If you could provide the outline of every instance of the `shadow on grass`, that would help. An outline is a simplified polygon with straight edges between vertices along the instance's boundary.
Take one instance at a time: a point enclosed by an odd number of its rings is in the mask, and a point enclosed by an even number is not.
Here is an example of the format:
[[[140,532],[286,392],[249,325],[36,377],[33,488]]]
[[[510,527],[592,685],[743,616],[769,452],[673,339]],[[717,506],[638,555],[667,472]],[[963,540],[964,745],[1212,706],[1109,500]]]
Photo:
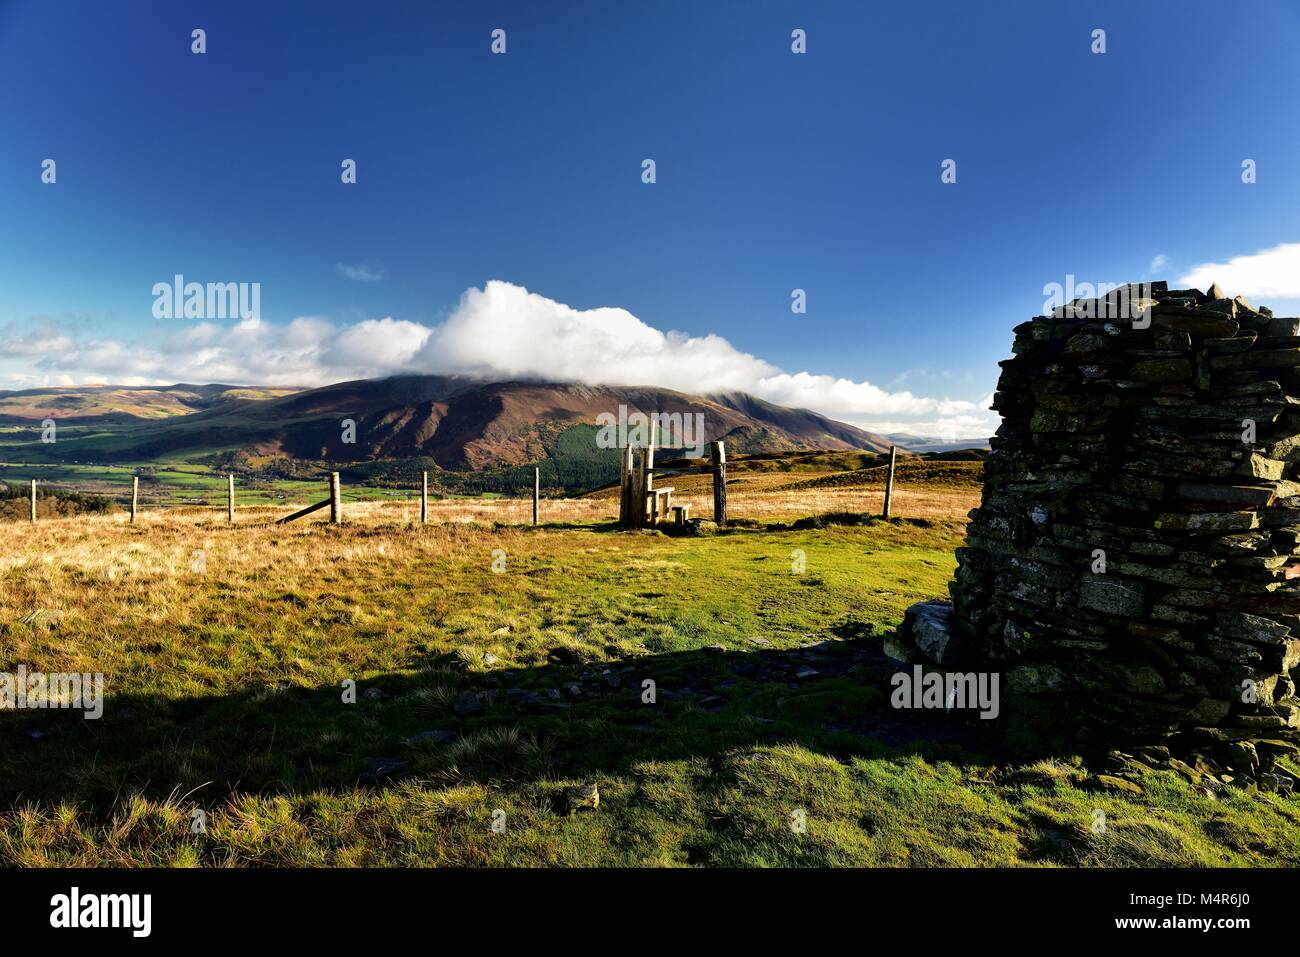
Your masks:
[[[850,627],[837,639],[793,649],[697,650],[587,663],[558,651],[547,665],[518,669],[442,656],[410,661],[411,670],[357,679],[354,703],[344,703],[344,687],[259,687],[231,695],[172,699],[161,696],[107,695],[102,719],[86,720],[75,710],[29,710],[0,712],[0,803],[74,801],[89,810],[106,812],[126,793],[157,799],[196,790],[207,803],[233,792],[289,794],[383,786],[406,776],[424,777],[436,786],[476,781],[507,785],[545,778],[624,772],[639,762],[708,758],[739,748],[791,743],[840,759],[917,755],[932,760],[987,764],[993,750],[985,735],[991,722],[934,711],[901,711],[890,708],[890,676],[895,670],[866,626]]]

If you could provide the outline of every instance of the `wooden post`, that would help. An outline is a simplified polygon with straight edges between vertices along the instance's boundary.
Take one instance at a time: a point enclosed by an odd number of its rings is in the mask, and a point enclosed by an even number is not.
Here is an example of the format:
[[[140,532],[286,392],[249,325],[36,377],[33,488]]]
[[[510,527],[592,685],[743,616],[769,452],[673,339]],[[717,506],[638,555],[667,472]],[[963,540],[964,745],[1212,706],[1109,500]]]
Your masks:
[[[713,481],[714,511],[714,521],[720,526],[725,525],[727,521],[726,470],[725,450],[723,441],[714,441],[711,446]]]
[[[333,499],[327,499],[306,507],[285,517],[278,520],[276,524],[284,524],[293,521],[327,507],[333,504]]]
[[[234,480],[233,473],[228,474],[228,523],[234,524],[235,519],[234,488]]]
[[[649,437],[642,464],[642,478],[638,495],[638,514],[640,518],[639,524],[643,526],[653,523],[655,516],[651,510],[653,505],[649,500],[649,493],[653,490],[654,474],[654,459],[658,436],[658,416],[651,415],[649,425]]]
[[[535,527],[539,524],[539,508],[540,486],[540,468],[535,466],[534,471],[533,500],[532,507],[532,522]]]
[[[420,513],[420,520],[421,524],[427,524],[428,520],[428,470],[422,472],[422,483]]]
[[[34,523],[37,519],[37,503],[36,480],[32,479],[30,487],[30,520]]]
[[[632,498],[633,450],[629,444],[621,449],[620,483],[619,524],[625,527],[631,524],[632,506]]]
[[[341,495],[340,474],[337,472],[331,472],[330,485],[330,519],[331,523],[338,524],[342,522],[341,509]]]
[[[895,470],[896,447],[891,445],[883,509],[883,518],[888,520],[891,516],[891,504]]]
[[[628,524],[633,527],[641,527],[645,521],[646,497],[645,492],[644,449],[639,462],[634,453],[632,466],[629,478],[629,491],[630,507]]]
[[[130,513],[130,522],[134,523],[136,519],[138,504],[139,475],[133,477],[133,482]]]
[[[649,440],[646,451],[645,466],[647,477],[645,484],[645,492],[653,490],[653,479],[655,452],[658,441],[658,417],[651,417],[650,422]]]

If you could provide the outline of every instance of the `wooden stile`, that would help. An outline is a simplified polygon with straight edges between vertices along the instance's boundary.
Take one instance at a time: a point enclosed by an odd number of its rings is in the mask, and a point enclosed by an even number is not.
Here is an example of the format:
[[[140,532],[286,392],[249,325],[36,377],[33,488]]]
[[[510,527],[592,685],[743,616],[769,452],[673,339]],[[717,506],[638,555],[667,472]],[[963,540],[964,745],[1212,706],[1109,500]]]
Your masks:
[[[234,524],[235,519],[234,490],[234,477],[232,473],[228,475],[228,523]]]
[[[36,480],[32,479],[30,487],[30,520],[34,523],[37,519],[37,503]]]
[[[420,505],[420,520],[421,524],[427,524],[428,520],[428,470],[422,472],[421,504]]]
[[[130,513],[130,522],[134,523],[137,515],[138,503],[139,477],[134,475],[133,480]]]

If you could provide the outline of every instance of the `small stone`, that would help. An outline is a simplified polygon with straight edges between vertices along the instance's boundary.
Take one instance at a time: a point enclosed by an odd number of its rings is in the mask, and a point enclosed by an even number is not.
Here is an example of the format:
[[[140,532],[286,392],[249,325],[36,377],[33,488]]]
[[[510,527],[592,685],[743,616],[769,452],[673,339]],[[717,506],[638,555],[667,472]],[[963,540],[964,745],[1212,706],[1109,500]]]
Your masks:
[[[1141,795],[1145,792],[1142,787],[1133,782],[1112,775],[1100,774],[1093,779],[1098,786],[1107,790],[1116,791],[1137,795]]]
[[[1197,724],[1211,727],[1216,725],[1226,717],[1231,709],[1231,703],[1206,697],[1199,700],[1191,715]]]
[[[952,628],[952,606],[936,602],[922,602],[909,607],[905,615],[904,628],[910,630],[910,635],[918,650],[934,663],[941,665],[955,661],[960,649],[960,643]]]
[[[1224,750],[1228,765],[1236,772],[1247,774],[1254,774],[1259,767],[1260,760],[1254,744],[1248,741],[1240,741],[1227,745]]]
[[[1223,780],[1230,786],[1240,790],[1249,796],[1258,792],[1258,785],[1254,778],[1248,775],[1241,774],[1231,776],[1225,775]]]
[[[502,660],[494,654],[490,653],[485,653],[482,657],[482,663],[486,666],[490,667],[499,663]]]
[[[1144,360],[1134,364],[1131,370],[1132,377],[1140,381],[1153,383],[1176,382],[1185,381],[1191,377],[1192,367],[1188,360],[1182,357],[1165,358]]]
[[[1114,615],[1135,618],[1142,616],[1145,610],[1146,598],[1146,587],[1139,582],[1099,575],[1085,577],[1081,582],[1079,590],[1079,603],[1081,607]]]
[[[816,677],[821,674],[817,669],[807,666],[802,666],[796,673],[795,677],[798,679],[806,679]]]
[[[1281,338],[1291,338],[1300,334],[1300,319],[1277,317],[1270,320],[1266,326],[1263,333],[1266,337]]]
[[[1051,664],[1042,664],[1038,665],[1018,665],[1008,670],[1006,678],[1009,687],[1013,692],[1029,694],[1056,692],[1066,687],[1066,676],[1062,670]]]
[[[887,657],[905,664],[912,664],[916,659],[916,654],[913,648],[902,641],[894,634],[889,634],[884,637],[882,651]]]
[[[720,654],[725,652],[726,650],[725,646],[721,644],[713,644],[711,645],[705,646],[704,651],[711,654]]]
[[[585,811],[594,811],[599,807],[600,797],[597,784],[593,782],[574,786],[566,788],[564,793],[567,809],[570,814]]]
[[[1163,766],[1168,764],[1172,758],[1168,747],[1152,745],[1139,749],[1138,754],[1144,761],[1153,766]]]
[[[385,692],[381,689],[377,687],[369,687],[364,690],[363,697],[368,700],[375,701],[383,700],[386,696]]]

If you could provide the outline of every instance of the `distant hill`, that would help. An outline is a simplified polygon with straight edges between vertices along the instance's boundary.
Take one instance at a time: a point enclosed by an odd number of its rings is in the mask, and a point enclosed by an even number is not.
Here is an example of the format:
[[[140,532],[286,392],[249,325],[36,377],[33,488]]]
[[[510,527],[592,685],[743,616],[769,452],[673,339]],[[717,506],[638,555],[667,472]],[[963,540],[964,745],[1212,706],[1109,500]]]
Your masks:
[[[232,400],[273,398],[301,390],[289,388],[244,387],[216,384],[204,385],[176,384],[156,387],[89,386],[0,391],[0,425],[25,425],[51,418],[63,425],[121,423],[160,419],[197,412]]]
[[[809,411],[777,406],[741,392],[704,396],[651,387],[591,386],[573,383],[485,382],[464,377],[420,375],[345,382],[311,390],[238,388],[224,385],[144,388],[106,387],[0,392],[0,425],[34,426],[48,416],[62,425],[96,425],[61,435],[57,445],[31,445],[33,460],[139,462],[185,454],[238,456],[255,466],[276,459],[349,463],[421,457],[444,469],[478,471],[540,462],[556,456],[562,433],[581,428],[582,442],[595,449],[595,424],[600,413],[636,412],[704,414],[704,441],[722,440],[736,453],[779,452],[819,449],[881,451],[891,444],[886,438]],[[355,444],[344,443],[342,421],[355,422]],[[572,437],[562,445],[572,451],[579,443]]]
[[[947,452],[972,449],[983,450],[990,448],[988,438],[950,441],[930,438],[907,434],[890,434],[884,438],[902,448],[917,452]]]

